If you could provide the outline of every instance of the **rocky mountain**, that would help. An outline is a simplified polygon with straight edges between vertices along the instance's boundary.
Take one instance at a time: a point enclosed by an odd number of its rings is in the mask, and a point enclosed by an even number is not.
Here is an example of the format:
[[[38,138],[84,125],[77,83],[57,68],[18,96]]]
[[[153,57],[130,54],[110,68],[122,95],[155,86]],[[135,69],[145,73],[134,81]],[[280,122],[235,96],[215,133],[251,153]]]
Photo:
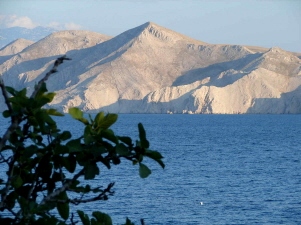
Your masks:
[[[79,107],[86,111],[93,112],[101,110],[122,113],[222,113],[226,114],[241,113],[301,113],[301,60],[294,53],[288,52],[276,47],[271,49],[236,45],[215,45],[196,40],[162,27],[154,23],[148,22],[112,38],[96,33],[84,31],[66,31],[56,32],[12,55],[0,65],[0,71],[6,84],[18,88],[27,87],[30,93],[35,83],[48,71],[56,58],[66,53],[73,60],[65,62],[49,80],[48,89],[57,93],[51,106],[66,112],[69,107]]]
[[[1,64],[14,55],[20,52],[24,49],[30,45],[34,43],[35,42],[28,40],[24,39],[20,38],[22,39],[18,39],[12,42],[1,49],[0,50],[0,64]]]

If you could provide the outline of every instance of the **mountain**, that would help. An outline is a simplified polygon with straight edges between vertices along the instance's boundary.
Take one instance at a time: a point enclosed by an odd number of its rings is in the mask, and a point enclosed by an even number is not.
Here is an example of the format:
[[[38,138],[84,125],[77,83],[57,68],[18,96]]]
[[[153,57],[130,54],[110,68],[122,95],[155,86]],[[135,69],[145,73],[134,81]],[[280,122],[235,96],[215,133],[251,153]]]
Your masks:
[[[1,48],[14,41],[17,39],[21,39],[20,38],[29,40],[34,41],[34,42],[39,40],[56,31],[55,29],[47,27],[43,27],[39,26],[32,29],[28,29],[23,27],[12,27],[8,28],[0,29],[0,48]]]
[[[12,42],[1,49],[0,50],[0,64],[1,64],[14,55],[20,52],[24,49],[35,42],[28,40],[20,38]]]
[[[66,112],[71,107],[79,107],[86,111],[95,112],[100,110],[123,113],[223,113],[227,114],[240,113],[301,113],[301,60],[293,53],[285,51],[277,47],[270,49],[237,45],[215,45],[193,39],[153,23],[149,22],[137,27],[126,31],[113,38],[103,35],[86,31],[63,31],[54,33],[31,45],[9,58],[0,65],[0,71],[7,85],[19,88],[26,86],[30,93],[35,83],[50,69],[55,59],[60,56],[65,54],[73,59],[61,65],[58,73],[54,74],[48,81],[48,89],[57,93],[51,106]]]

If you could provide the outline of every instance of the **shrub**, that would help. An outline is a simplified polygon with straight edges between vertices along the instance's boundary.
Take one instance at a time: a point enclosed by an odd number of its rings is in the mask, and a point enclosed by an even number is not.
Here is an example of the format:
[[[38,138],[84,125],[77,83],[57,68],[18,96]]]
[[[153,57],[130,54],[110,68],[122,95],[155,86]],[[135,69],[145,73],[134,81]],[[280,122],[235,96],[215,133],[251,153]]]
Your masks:
[[[114,183],[110,183],[105,188],[82,184],[81,179],[92,180],[99,175],[99,167],[102,163],[109,169],[114,165],[120,164],[122,160],[129,160],[134,165],[138,165],[140,177],[145,178],[151,174],[151,170],[143,162],[144,157],[148,157],[156,161],[164,169],[161,153],[149,149],[149,145],[143,125],[138,123],[139,140],[134,143],[130,137],[116,135],[110,127],[117,121],[118,115],[100,112],[93,117],[89,114],[87,119],[79,108],[70,108],[69,113],[74,119],[84,124],[84,129],[80,137],[73,139],[70,131],[61,131],[52,116],[65,116],[55,109],[44,107],[53,100],[55,93],[47,92],[46,81],[51,75],[57,72],[57,67],[69,58],[63,56],[56,60],[53,67],[36,86],[32,94],[28,98],[26,88],[18,91],[11,87],[5,86],[4,82],[0,76],[0,85],[7,109],[3,112],[3,116],[10,119],[10,124],[0,141],[0,165],[8,170],[0,172],[0,191],[1,197],[0,208],[1,212],[6,212],[6,216],[0,215],[0,224],[76,224],[74,212],[70,212],[70,205],[86,204],[92,202],[106,200],[112,195]],[[83,225],[101,224],[106,225],[113,224],[110,216],[101,212],[92,212],[92,219],[82,211],[78,210],[77,213]],[[127,217],[125,224],[133,224]]]

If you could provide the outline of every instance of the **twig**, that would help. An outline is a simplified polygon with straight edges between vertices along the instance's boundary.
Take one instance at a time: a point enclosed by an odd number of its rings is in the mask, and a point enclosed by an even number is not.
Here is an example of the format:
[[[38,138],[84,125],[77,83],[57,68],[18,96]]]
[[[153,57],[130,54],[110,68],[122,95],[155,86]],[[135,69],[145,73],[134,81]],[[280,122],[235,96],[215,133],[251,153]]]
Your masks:
[[[78,223],[78,221],[74,221],[74,213],[71,213],[71,219],[70,217],[71,225],[74,225]]]
[[[0,78],[0,85],[2,92],[2,94],[4,98],[6,104],[10,113],[12,113],[13,109],[12,111],[12,106],[10,102],[9,101],[9,97],[5,87],[5,86],[4,82],[1,76]]]
[[[114,183],[110,183],[107,188],[102,191],[98,196],[92,198],[86,199],[80,199],[74,198],[76,199],[70,199],[69,202],[73,204],[77,205],[81,203],[85,203],[90,202],[101,200],[106,200],[106,193],[112,194],[115,192],[111,191],[111,189],[114,185]]]
[[[18,126],[19,125],[18,118],[14,116],[11,116],[11,124],[3,136],[0,142],[0,149],[1,151],[6,142],[10,137],[11,134]],[[10,114],[12,114],[13,111],[11,103],[9,101],[9,97],[5,87],[4,81],[3,80],[1,76],[0,79],[0,85],[4,99]]]
[[[78,179],[78,178],[84,174],[85,168],[84,168],[81,170],[76,174],[75,174],[73,178],[67,182],[61,187],[55,191],[48,195],[43,199],[39,205],[40,205],[40,206],[45,204],[49,201],[50,201],[61,193],[68,189],[72,183]]]
[[[3,136],[0,142],[0,150],[2,150],[5,145],[6,141],[10,138],[11,135],[15,130],[18,126],[19,125],[19,121],[18,117],[12,117],[12,121],[10,126],[9,126],[7,130]]]
[[[5,185],[5,187],[2,195],[1,196],[0,208],[1,210],[5,208],[6,208],[6,201],[7,195],[9,191],[13,175],[15,159],[13,155],[11,158],[11,161],[9,163],[9,167],[7,181]]]
[[[145,219],[140,219],[141,225],[145,225],[144,220]]]
[[[42,85],[45,81],[47,81],[51,74],[53,74],[57,72],[57,67],[61,64],[62,64],[64,60],[71,60],[71,58],[67,58],[65,54],[64,56],[61,57],[56,60],[54,64],[52,69],[48,72],[46,73],[45,77],[40,80],[35,88],[35,89],[30,98],[34,98],[40,89]]]

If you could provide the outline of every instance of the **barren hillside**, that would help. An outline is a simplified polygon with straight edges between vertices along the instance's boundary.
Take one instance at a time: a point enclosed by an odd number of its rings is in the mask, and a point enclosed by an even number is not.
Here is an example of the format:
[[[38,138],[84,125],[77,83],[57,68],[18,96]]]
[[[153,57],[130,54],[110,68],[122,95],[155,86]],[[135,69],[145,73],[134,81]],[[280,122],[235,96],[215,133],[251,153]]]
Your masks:
[[[66,112],[69,107],[76,106],[91,112],[102,110],[113,112],[132,113],[301,113],[301,97],[300,93],[301,77],[301,61],[295,54],[278,48],[266,49],[258,47],[249,47],[237,45],[215,45],[196,40],[162,27],[154,23],[148,22],[112,38],[96,33],[84,31],[66,31],[55,33],[31,45],[20,52],[12,56],[0,65],[0,71],[6,83],[19,88],[26,86],[29,91],[57,57],[66,54],[73,59],[63,64],[59,72],[49,79],[48,90],[58,92],[51,106]]]

